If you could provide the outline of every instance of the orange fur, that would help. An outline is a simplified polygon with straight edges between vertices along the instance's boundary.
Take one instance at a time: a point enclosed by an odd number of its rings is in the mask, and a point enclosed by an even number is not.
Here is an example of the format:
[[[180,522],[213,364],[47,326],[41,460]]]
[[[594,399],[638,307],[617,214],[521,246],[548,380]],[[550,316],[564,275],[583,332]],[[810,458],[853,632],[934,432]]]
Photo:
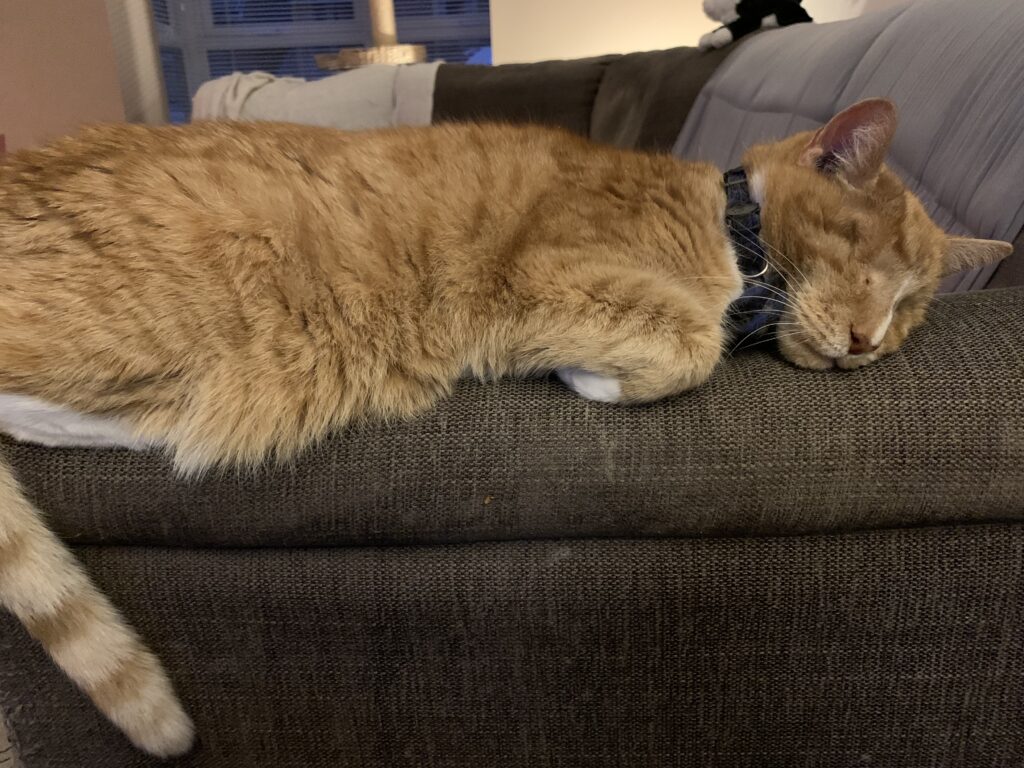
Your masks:
[[[816,133],[801,133],[782,141],[751,148],[744,156],[744,166],[765,180],[762,235],[776,268],[784,274],[789,296],[777,339],[781,354],[793,363],[807,368],[858,368],[898,349],[913,328],[920,324],[943,275],[1003,258],[1013,250],[1009,243],[948,237],[929,218],[920,202],[883,163],[896,127],[896,110],[888,100],[869,99],[848,108]],[[864,352],[854,353],[854,340],[863,340]],[[816,163],[827,155],[832,158],[823,171]]]
[[[272,450],[287,455],[356,417],[407,417],[432,404],[466,370],[498,376],[573,364],[624,378],[629,401],[653,399],[698,384],[709,376],[722,343],[719,317],[738,286],[723,227],[719,174],[713,167],[595,147],[561,132],[484,125],[354,134],[284,125],[208,123],[181,128],[104,127],[11,160],[0,175],[0,246],[5,277],[0,289],[0,391],[29,394],[80,410],[119,416],[133,424],[141,436],[170,444],[181,467],[200,468],[212,463],[258,461]]]
[[[27,395],[83,413],[115,418],[145,443],[164,444],[182,471],[288,456],[357,418],[406,418],[432,405],[467,370],[482,378],[575,367],[617,381],[623,402],[643,402],[698,386],[710,376],[722,353],[724,312],[742,287],[723,221],[725,200],[717,168],[607,148],[549,129],[467,125],[350,134],[288,125],[207,123],[183,127],[106,126],[4,160],[0,172],[0,393]],[[865,126],[879,109],[866,108],[827,130],[750,150],[747,167],[764,178],[764,231],[772,259],[790,283],[792,333],[780,333],[781,352],[799,365],[853,367],[895,349],[923,316],[946,259],[969,266],[980,252],[968,243],[952,247],[915,200],[880,164],[889,124]],[[69,674],[138,745],[157,754],[181,753],[191,741],[191,728],[157,662],[44,526],[0,463],[0,601],[19,616]],[[895,304],[894,319],[877,351],[851,355],[850,334],[870,337]],[[837,158],[838,173],[823,173],[813,166],[826,156]],[[861,131],[852,145],[844,140],[851,125]]]

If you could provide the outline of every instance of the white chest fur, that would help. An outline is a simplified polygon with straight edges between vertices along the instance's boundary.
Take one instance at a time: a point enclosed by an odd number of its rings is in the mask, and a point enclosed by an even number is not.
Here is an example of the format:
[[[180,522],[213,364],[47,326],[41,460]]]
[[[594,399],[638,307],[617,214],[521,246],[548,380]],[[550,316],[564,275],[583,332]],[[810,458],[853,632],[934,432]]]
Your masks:
[[[138,449],[147,448],[147,443],[134,436],[131,430],[118,419],[82,414],[68,408],[28,396],[0,393],[0,431],[20,441],[52,446],[85,447],[124,447]]]

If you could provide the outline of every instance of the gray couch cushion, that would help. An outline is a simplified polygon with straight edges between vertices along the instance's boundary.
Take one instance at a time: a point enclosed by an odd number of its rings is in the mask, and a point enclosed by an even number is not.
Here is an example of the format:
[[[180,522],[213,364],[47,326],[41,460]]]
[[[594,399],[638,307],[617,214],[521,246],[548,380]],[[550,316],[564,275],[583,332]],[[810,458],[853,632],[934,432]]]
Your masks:
[[[587,403],[554,381],[506,381],[488,386],[467,382],[439,407],[410,423],[366,426],[329,439],[290,468],[208,477],[196,483],[175,480],[162,456],[119,451],[55,450],[7,442],[5,448],[27,489],[62,536],[73,542],[224,546],[286,546],[465,541],[527,538],[796,533],[949,522],[1024,519],[1024,378],[1021,374],[1024,288],[961,295],[940,301],[901,353],[860,371],[819,373],[796,369],[764,352],[741,353],[722,365],[707,387],[642,409]]]
[[[674,148],[681,156],[711,160],[724,167],[737,163],[745,146],[821,125],[836,112],[862,98],[882,95],[893,99],[901,109],[901,124],[890,155],[890,164],[924,200],[938,224],[953,232],[1013,241],[1024,225],[1024,45],[1024,5],[1018,0],[923,0],[843,22],[821,25],[799,25],[742,41],[701,93]],[[986,283],[996,267],[989,267],[948,283],[946,287],[976,287]]]
[[[1024,285],[1024,229],[1014,241],[1014,254],[1001,263],[987,286],[993,288]]]

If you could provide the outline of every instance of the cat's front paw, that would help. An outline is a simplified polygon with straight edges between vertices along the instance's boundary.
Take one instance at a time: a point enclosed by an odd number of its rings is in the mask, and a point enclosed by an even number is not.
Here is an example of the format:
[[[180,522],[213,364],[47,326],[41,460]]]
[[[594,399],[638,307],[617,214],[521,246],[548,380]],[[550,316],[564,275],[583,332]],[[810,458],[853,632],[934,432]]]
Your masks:
[[[571,368],[561,368],[556,371],[559,378],[571,389],[585,399],[600,402],[613,403],[620,402],[622,391],[621,383],[614,378],[592,373],[584,370]]]
[[[871,363],[877,360],[881,355],[877,352],[860,355],[848,355],[837,360],[836,364],[840,369],[847,370],[855,370]]]
[[[702,36],[698,43],[698,47],[702,50],[708,50],[722,48],[733,42],[733,36],[731,31],[726,27],[721,27]]]
[[[803,343],[797,341],[791,337],[784,337],[778,343],[780,353],[786,360],[800,368],[815,370],[829,370],[835,366],[835,359],[822,355],[811,349]]]

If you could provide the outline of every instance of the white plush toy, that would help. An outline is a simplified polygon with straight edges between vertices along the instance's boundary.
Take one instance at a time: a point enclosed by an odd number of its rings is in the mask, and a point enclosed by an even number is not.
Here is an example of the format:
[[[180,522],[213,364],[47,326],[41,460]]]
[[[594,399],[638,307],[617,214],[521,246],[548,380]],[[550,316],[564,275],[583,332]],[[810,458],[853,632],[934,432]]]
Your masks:
[[[759,29],[786,26],[791,24],[814,21],[800,5],[801,0],[703,0],[703,8],[708,17],[724,25],[701,37],[699,47],[706,50],[723,47],[738,39]]]

